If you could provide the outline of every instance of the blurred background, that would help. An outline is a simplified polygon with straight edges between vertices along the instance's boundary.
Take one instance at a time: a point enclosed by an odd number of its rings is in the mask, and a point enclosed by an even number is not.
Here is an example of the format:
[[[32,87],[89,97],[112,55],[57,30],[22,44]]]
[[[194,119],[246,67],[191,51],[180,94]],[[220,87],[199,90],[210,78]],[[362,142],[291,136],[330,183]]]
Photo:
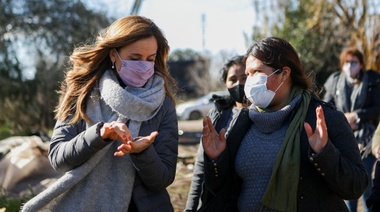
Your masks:
[[[55,121],[53,112],[58,102],[57,90],[68,67],[68,57],[76,46],[93,41],[98,32],[120,17],[131,15],[141,15],[152,19],[164,32],[171,48],[168,64],[169,70],[176,80],[180,89],[176,96],[178,105],[199,98],[198,104],[180,108],[187,120],[197,119],[203,115],[197,116],[191,115],[192,109],[202,107],[206,113],[213,104],[209,99],[204,100],[210,93],[223,90],[225,86],[221,83],[219,70],[228,59],[239,54],[244,54],[248,46],[256,40],[269,36],[275,36],[285,38],[296,48],[305,68],[315,80],[316,86],[321,88],[328,76],[339,68],[339,55],[343,48],[356,45],[365,55],[366,68],[380,71],[380,0],[320,0],[316,1],[300,0],[139,0],[0,0],[0,140],[17,136],[39,135],[42,140],[47,142]],[[176,211],[183,211],[192,174],[193,157],[197,149],[197,145],[180,145],[179,152],[178,175],[174,183],[169,189]],[[180,144],[198,144],[202,125],[200,120],[179,122]],[[45,173],[48,172],[40,167],[51,168],[46,158],[47,149],[41,149],[38,153],[45,163],[37,159],[35,169]],[[0,212],[6,201],[8,210],[12,211],[9,205],[13,203],[0,194]],[[0,159],[9,152],[11,147],[0,149]],[[0,171],[0,175],[10,169],[7,163]],[[26,143],[25,138],[18,138],[16,145]],[[14,203],[14,211],[18,211],[21,200]],[[24,175],[17,174],[19,180],[30,173]],[[24,151],[32,149],[26,145]],[[14,179],[10,174],[9,180]]]
[[[299,0],[183,0],[127,0],[123,1],[107,0],[0,0],[0,139],[13,135],[25,135],[41,131],[48,132],[54,126],[53,111],[58,101],[56,91],[67,67],[68,57],[75,46],[88,42],[104,28],[116,19],[126,15],[137,14],[153,19],[166,35],[171,49],[169,64],[170,71],[177,80],[180,90],[177,96],[179,103],[201,96],[211,91],[218,90],[223,87],[219,80],[219,70],[227,59],[238,54],[244,54],[247,47],[256,40],[268,36],[278,36],[289,40],[296,48],[306,69],[315,77],[317,86],[321,86],[329,74],[338,69],[338,55],[344,47],[355,45],[361,49],[365,56],[367,69],[380,70],[380,0],[321,0],[317,1]]]

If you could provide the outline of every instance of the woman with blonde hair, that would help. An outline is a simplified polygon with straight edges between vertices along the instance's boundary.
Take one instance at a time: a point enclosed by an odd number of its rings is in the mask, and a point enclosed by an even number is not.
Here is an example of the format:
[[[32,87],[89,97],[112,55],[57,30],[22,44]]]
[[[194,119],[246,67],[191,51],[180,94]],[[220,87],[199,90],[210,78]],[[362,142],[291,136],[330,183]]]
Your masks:
[[[173,91],[175,83],[168,71],[166,65],[169,49],[167,41],[160,30],[150,19],[139,16],[128,16],[117,20],[106,29],[96,40],[95,45],[86,45],[75,49],[71,56],[72,67],[67,73],[60,92],[60,102],[56,110],[57,121],[52,136],[49,153],[50,162],[56,170],[65,174],[51,186],[22,206],[22,211],[86,211],[90,210],[103,211],[174,211],[166,188],[174,181],[178,148],[178,130]]]

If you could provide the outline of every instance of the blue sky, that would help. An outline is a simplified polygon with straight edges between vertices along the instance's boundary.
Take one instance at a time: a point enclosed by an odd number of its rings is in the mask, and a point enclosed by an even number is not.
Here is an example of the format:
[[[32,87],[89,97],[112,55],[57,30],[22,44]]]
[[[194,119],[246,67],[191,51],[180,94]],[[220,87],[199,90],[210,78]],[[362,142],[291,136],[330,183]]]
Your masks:
[[[189,48],[201,52],[205,49],[213,54],[216,54],[221,51],[233,53],[244,54],[247,47],[244,38],[244,34],[251,35],[254,22],[254,9],[252,5],[252,0],[142,0],[142,5],[139,12],[139,15],[145,16],[154,20],[157,25],[163,30],[169,43],[171,50]],[[117,0],[97,0],[99,3],[89,3],[93,6],[104,9],[108,9],[108,12],[117,18],[128,15],[133,4],[134,0],[115,1]],[[205,18],[204,25],[202,25],[202,17],[203,13]]]

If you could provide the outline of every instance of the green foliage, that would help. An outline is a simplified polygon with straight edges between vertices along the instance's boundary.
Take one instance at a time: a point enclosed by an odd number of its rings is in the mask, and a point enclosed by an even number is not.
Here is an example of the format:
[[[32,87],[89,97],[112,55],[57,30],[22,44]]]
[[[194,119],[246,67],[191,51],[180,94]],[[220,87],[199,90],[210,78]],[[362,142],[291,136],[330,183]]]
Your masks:
[[[67,1],[57,0],[35,1],[0,0],[0,38],[0,81],[1,85],[0,90],[0,136],[28,134],[28,132],[35,130],[47,130],[53,127],[54,121],[54,109],[58,101],[57,89],[67,67],[68,57],[77,44],[88,42],[88,38],[95,36],[99,30],[109,25],[112,20],[103,13],[94,11],[86,7],[81,0]]]
[[[4,139],[11,136],[12,134],[10,129],[11,129],[10,127],[5,124],[4,125],[0,125],[0,140]]]
[[[285,6],[285,18],[282,27],[279,26],[274,29],[275,34],[288,40],[297,50],[303,63],[305,69],[312,77],[316,77],[316,87],[322,87],[324,82],[330,74],[338,69],[338,58],[342,45],[340,42],[336,42],[336,40],[330,40],[325,33],[329,31],[323,31],[318,27],[309,25],[309,21],[313,19],[314,14],[309,11],[315,7],[315,3],[303,0],[299,0],[296,5],[289,5]],[[326,48],[329,48],[329,52],[326,52]]]
[[[6,212],[16,212],[20,211],[20,206],[21,208],[22,204],[26,202],[33,197],[32,195],[26,196],[20,197],[22,198],[16,197],[11,197],[7,195],[3,192],[0,192],[0,210],[1,212],[3,208]]]
[[[252,39],[256,39],[258,35],[265,36],[274,36],[281,37],[289,41],[298,51],[306,71],[312,76],[316,77],[316,85],[320,88],[331,73],[339,69],[339,55],[343,48],[350,46],[356,46],[366,55],[367,68],[380,69],[380,30],[379,23],[376,24],[375,19],[379,20],[380,14],[379,10],[380,6],[376,1],[365,0],[361,1],[357,0],[352,1],[348,0],[336,1],[332,2],[327,0],[316,1],[302,0],[284,0],[270,1],[254,0],[257,17],[263,22],[255,27],[255,34],[252,35]],[[367,12],[370,7],[373,10],[371,16]]]

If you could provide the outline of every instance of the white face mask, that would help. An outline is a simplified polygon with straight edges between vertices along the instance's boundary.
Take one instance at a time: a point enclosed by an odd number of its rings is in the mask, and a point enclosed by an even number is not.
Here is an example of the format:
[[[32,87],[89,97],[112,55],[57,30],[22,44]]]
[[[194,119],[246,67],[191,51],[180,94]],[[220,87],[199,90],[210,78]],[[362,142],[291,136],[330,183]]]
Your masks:
[[[275,95],[277,90],[282,86],[283,82],[281,83],[275,91],[268,90],[266,85],[268,77],[272,76],[275,73],[281,69],[278,69],[268,76],[266,75],[260,75],[248,76],[245,85],[244,91],[247,98],[252,104],[253,105],[263,108],[266,108],[271,102]]]
[[[356,77],[360,70],[360,66],[357,62],[355,63],[348,62],[344,63],[344,64],[342,68],[345,74],[351,78],[356,78]]]

